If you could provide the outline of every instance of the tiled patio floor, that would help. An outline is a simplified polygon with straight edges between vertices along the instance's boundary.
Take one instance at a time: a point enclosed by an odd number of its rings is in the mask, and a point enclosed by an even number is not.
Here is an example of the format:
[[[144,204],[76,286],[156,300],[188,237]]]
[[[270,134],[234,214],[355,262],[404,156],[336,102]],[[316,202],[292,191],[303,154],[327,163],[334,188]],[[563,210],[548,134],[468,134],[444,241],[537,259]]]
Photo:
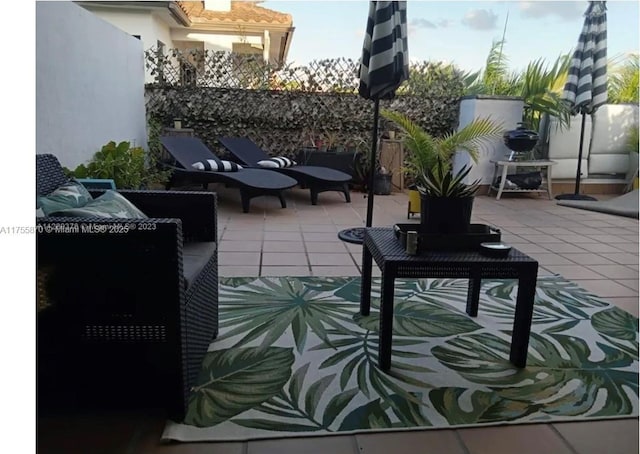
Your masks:
[[[493,454],[510,453],[563,454],[638,453],[638,420],[625,420],[509,426],[467,429],[423,431],[228,443],[158,445],[164,421],[161,414],[129,414],[92,416],[39,421],[39,452],[126,453],[323,453],[340,454],[411,453]],[[262,197],[252,200],[250,213],[243,215],[236,191],[219,188],[220,276],[360,276],[361,246],[342,242],[337,237],[337,232],[345,228],[365,225],[366,201],[362,193],[352,193],[352,203],[346,204],[339,193],[321,193],[318,206],[310,206],[308,191],[293,189],[288,195],[288,209],[281,209],[276,198]],[[559,274],[638,317],[638,226],[637,220],[558,206],[544,197],[513,195],[497,201],[493,197],[479,196],[474,203],[473,222],[495,225],[501,229],[503,241],[536,258],[540,264],[540,274]],[[418,217],[407,221],[407,196],[399,194],[375,197],[374,226],[388,226],[403,222],[418,222]],[[601,200],[612,196],[597,196]]]

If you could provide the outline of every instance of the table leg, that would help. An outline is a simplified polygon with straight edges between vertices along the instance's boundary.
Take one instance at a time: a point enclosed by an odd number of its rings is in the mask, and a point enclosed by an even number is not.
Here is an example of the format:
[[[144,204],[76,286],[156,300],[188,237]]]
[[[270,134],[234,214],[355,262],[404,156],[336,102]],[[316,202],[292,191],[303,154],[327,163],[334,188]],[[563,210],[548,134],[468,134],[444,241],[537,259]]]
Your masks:
[[[551,200],[553,199],[552,190],[552,165],[548,165],[547,168],[547,190],[550,201]]]
[[[379,346],[378,350],[379,358],[379,366],[381,370],[386,371],[390,370],[391,361],[392,339],[394,304],[394,283],[395,277],[393,272],[389,273],[385,266],[382,271],[381,286],[380,316],[379,335]]]
[[[530,268],[522,272],[519,281],[516,303],[515,314],[510,354],[510,361],[517,367],[522,368],[526,367],[527,353],[531,326],[535,295],[537,278],[537,263],[534,267]]]
[[[474,266],[469,277],[468,293],[467,298],[466,312],[469,316],[476,317],[478,312],[479,301],[481,285],[480,271],[478,266]]]
[[[372,256],[366,244],[366,237],[363,243],[362,264],[362,278],[361,285],[360,308],[360,314],[366,316],[370,314],[371,285],[372,267]]]
[[[505,185],[508,169],[508,165],[504,164],[506,165],[503,165],[503,169],[500,183],[498,191],[496,198],[496,200],[500,200]]]

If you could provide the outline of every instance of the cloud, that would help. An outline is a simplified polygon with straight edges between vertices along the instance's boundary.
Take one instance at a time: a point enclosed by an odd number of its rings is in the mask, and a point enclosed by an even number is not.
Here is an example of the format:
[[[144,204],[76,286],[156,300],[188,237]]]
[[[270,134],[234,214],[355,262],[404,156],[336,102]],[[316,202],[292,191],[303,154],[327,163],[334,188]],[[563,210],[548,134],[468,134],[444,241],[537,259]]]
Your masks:
[[[495,29],[496,27],[498,15],[491,10],[475,9],[467,12],[462,20],[462,24],[472,29],[479,30],[488,30]]]
[[[418,18],[412,20],[409,25],[412,26],[419,28],[424,28],[433,29],[438,28],[436,24],[428,20],[422,18]]]
[[[550,17],[558,18],[564,21],[573,20],[577,18],[581,18],[586,9],[586,2],[564,1],[521,1],[519,4],[521,16],[526,19],[536,19]]]
[[[447,28],[453,25],[454,23],[453,21],[445,19],[440,19],[436,22],[430,21],[426,19],[422,18],[418,18],[412,20],[409,25],[410,27],[426,29]]]

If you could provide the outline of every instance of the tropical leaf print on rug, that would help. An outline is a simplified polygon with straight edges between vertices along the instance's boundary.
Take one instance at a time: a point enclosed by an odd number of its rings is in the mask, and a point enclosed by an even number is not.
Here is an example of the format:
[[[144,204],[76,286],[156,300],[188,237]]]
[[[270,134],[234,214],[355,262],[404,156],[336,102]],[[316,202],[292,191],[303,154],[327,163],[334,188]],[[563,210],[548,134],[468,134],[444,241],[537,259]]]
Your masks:
[[[508,280],[483,280],[478,317],[469,317],[465,312],[467,281],[460,279],[396,280],[392,369],[386,374],[378,368],[379,280],[374,280],[371,315],[364,317],[359,314],[360,278],[232,278],[220,280],[220,335],[210,346],[184,422],[168,422],[163,438],[184,441],[213,440],[240,440],[310,434],[325,434],[415,428],[436,428],[490,424],[543,422],[628,417],[638,416],[638,319],[556,275],[539,278],[526,368],[518,369],[508,362],[517,282]]]

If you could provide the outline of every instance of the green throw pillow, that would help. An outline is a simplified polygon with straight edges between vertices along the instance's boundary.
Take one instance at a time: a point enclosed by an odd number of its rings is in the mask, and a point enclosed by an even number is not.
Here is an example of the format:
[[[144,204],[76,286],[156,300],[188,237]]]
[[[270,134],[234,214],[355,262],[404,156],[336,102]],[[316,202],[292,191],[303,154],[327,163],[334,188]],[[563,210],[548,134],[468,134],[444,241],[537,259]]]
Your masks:
[[[36,206],[42,209],[45,215],[49,215],[54,212],[65,209],[82,207],[86,205],[89,201],[93,200],[87,189],[80,183],[73,180],[59,187],[47,196],[37,196]]]
[[[88,217],[113,218],[136,219],[147,219],[148,217],[134,205],[118,192],[111,190],[107,190],[104,194],[97,198],[92,200],[82,207],[64,209],[51,213],[51,216]]]

